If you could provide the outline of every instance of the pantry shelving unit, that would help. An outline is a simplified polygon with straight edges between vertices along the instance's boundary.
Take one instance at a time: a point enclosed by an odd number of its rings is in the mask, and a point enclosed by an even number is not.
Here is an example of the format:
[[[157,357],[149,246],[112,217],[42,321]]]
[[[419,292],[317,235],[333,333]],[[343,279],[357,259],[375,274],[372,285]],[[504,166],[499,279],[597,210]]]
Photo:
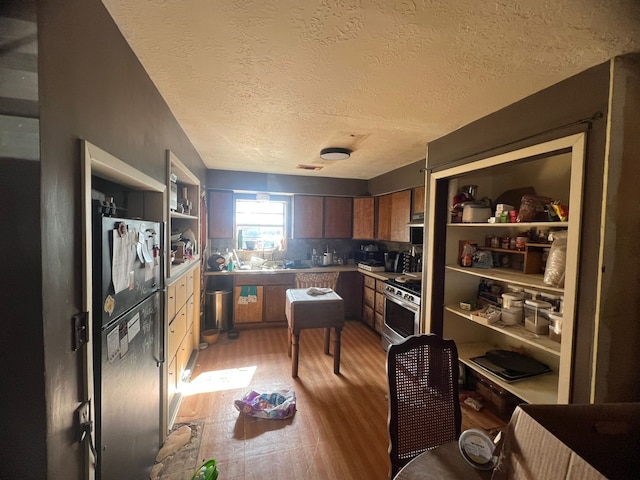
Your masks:
[[[472,162],[430,171],[428,179],[429,197],[428,225],[432,225],[426,243],[428,260],[426,264],[423,321],[423,331],[438,333],[457,342],[460,361],[467,367],[490,379],[497,385],[528,403],[570,403],[573,349],[574,317],[576,308],[585,134],[577,134]],[[564,304],[561,342],[556,342],[544,335],[537,335],[525,329],[523,323],[514,326],[501,323],[490,324],[478,320],[470,311],[460,308],[460,302],[477,298],[480,279],[489,279],[506,290],[507,285],[535,289],[545,293],[564,296]],[[463,185],[477,185],[477,197],[494,199],[509,190],[532,186],[538,195],[548,196],[570,206],[569,221],[557,222],[495,223],[450,223],[449,213],[453,197]],[[568,234],[564,285],[556,286],[545,284],[542,268],[542,251],[552,245],[529,241],[522,250],[485,247],[487,236],[514,236],[531,231],[566,230]],[[491,349],[516,350],[549,365],[552,373],[510,383],[505,382],[474,364],[469,358],[483,355]],[[461,267],[460,262],[460,248],[467,241],[477,244],[479,249],[488,250],[499,256],[508,255],[508,268]]]
[[[177,211],[171,207],[170,193],[167,196],[168,221],[166,242],[167,247],[167,277],[171,278],[179,276],[186,271],[197,262],[201,253],[198,243],[200,239],[200,218],[199,214],[200,202],[200,181],[171,151],[167,151],[167,188],[169,192],[171,188],[170,178],[173,173],[177,178],[177,197],[179,202],[186,188],[188,200],[192,203],[192,210],[187,214]],[[193,258],[171,262],[171,233],[178,232],[183,233],[188,230],[192,231],[196,241]]]

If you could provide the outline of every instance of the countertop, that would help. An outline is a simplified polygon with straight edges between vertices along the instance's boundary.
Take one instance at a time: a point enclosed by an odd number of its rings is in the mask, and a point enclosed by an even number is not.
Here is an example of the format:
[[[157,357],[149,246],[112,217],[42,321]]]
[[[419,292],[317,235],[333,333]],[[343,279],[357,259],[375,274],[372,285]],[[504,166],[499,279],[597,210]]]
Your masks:
[[[315,267],[298,269],[263,269],[244,270],[240,269],[231,271],[206,271],[204,276],[226,276],[249,275],[272,275],[292,273],[303,272],[349,272],[356,271],[381,280],[386,280],[396,278],[403,274],[392,272],[371,272],[358,268],[357,265],[334,265],[330,266]]]

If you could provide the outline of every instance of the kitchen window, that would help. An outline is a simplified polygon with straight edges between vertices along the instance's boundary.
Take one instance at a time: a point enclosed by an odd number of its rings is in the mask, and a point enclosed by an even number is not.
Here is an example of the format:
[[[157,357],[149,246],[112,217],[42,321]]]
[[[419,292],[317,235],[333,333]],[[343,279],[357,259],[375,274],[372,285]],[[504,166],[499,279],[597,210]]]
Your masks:
[[[235,194],[235,239],[238,249],[269,251],[284,249],[288,228],[287,222],[290,210],[290,197],[280,196]]]

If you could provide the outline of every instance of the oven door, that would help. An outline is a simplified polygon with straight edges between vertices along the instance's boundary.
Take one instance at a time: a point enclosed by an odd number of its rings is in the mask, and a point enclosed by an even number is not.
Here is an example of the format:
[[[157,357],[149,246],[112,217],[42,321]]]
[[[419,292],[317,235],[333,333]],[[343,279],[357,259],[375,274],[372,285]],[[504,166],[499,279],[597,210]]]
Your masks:
[[[411,335],[415,335],[419,333],[420,310],[419,306],[384,291],[385,300],[384,309],[384,320],[382,328],[382,348],[386,351],[391,344],[396,344],[401,342],[407,337]]]

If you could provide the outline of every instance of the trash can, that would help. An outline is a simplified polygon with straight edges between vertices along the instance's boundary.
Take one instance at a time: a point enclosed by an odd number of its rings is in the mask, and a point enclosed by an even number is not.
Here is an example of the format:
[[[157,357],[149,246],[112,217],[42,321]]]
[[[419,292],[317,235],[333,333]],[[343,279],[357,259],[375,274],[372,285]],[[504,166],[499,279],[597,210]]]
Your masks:
[[[212,329],[216,328],[222,331],[228,331],[231,327],[232,290],[217,290],[217,291],[206,292],[205,307],[205,329]]]

